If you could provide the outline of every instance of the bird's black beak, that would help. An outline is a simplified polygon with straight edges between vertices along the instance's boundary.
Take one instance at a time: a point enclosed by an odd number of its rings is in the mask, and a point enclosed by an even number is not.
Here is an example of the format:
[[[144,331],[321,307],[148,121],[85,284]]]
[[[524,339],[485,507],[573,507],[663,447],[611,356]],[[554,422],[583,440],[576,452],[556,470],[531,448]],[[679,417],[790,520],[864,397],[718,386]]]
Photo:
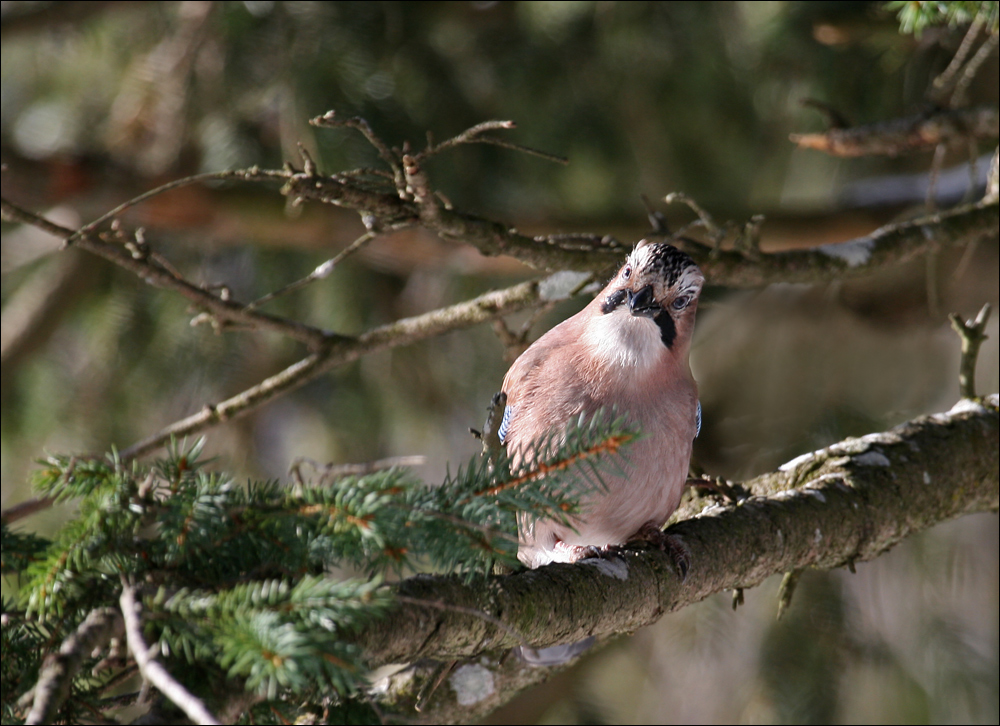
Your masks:
[[[652,285],[647,285],[637,292],[627,291],[627,302],[632,316],[653,317],[663,310],[654,297]]]

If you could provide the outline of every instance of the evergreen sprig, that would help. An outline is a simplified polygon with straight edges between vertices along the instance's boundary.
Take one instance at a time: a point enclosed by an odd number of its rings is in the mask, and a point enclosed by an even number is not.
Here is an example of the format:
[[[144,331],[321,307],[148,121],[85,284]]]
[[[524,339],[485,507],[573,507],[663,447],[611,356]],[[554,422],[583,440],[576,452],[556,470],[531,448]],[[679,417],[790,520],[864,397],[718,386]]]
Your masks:
[[[935,1],[893,0],[885,4],[886,9],[896,11],[900,24],[901,32],[919,36],[928,27],[947,25],[951,27],[967,24],[978,18],[991,33],[998,32],[998,3],[994,0],[952,0],[947,2]]]
[[[195,691],[216,677],[237,679],[251,692],[274,703],[286,698],[343,699],[365,681],[362,654],[343,636],[391,611],[393,590],[383,584],[383,575],[433,570],[475,577],[490,573],[496,561],[516,566],[517,517],[545,517],[571,523],[582,495],[602,485],[605,471],[623,472],[620,449],[639,434],[621,418],[600,414],[573,422],[512,459],[506,452],[474,459],[433,487],[401,468],[291,487],[273,481],[238,484],[202,458],[203,442],[171,446],[165,458],[148,464],[124,463],[114,452],[104,457],[52,456],[43,461],[33,480],[37,490],[50,497],[77,500],[77,514],[51,542],[3,528],[3,568],[19,577],[20,614],[4,603],[3,715],[6,723],[23,717],[16,700],[31,686],[45,658],[97,608],[117,605],[123,581],[133,583],[141,599],[145,638],[167,662],[185,663],[184,679]],[[100,708],[102,691],[108,679],[81,671],[63,708]],[[330,572],[347,570],[365,576],[339,579]]]

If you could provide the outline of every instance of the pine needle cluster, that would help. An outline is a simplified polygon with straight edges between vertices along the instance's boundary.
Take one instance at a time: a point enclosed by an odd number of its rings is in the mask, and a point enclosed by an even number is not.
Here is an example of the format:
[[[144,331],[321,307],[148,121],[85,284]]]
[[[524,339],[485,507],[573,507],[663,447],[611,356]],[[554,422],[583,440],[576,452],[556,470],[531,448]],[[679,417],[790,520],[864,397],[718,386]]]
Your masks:
[[[394,591],[384,578],[428,571],[458,573],[468,578],[489,576],[496,562],[516,567],[516,519],[519,513],[565,521],[578,512],[581,495],[601,484],[609,466],[621,473],[620,448],[639,434],[620,418],[600,415],[577,422],[541,442],[522,459],[531,465],[514,468],[506,453],[476,458],[437,485],[426,485],[408,469],[396,468],[324,482],[289,486],[275,481],[239,483],[216,471],[202,456],[203,443],[171,446],[165,457],[152,463],[124,462],[114,454],[103,457],[52,456],[42,462],[32,481],[38,494],[77,502],[77,513],[51,541],[2,527],[3,573],[16,579],[18,602],[3,601],[3,723],[23,722],[34,685],[61,646],[94,611],[117,607],[125,584],[137,591],[145,640],[175,678],[209,706],[222,707],[221,693],[247,691],[256,716],[281,713],[275,707],[288,701],[351,705],[347,699],[366,683],[363,654],[343,636],[383,617],[391,617]],[[57,715],[60,720],[97,720],[110,717],[126,698],[119,691],[137,688],[136,667],[118,639],[112,637],[103,647],[86,654]]]

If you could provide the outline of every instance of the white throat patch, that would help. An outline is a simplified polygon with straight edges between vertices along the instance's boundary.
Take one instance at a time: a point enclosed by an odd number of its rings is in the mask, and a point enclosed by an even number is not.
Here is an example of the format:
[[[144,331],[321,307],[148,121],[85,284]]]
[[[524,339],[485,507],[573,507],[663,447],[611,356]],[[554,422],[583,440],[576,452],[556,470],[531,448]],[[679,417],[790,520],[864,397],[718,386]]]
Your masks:
[[[585,342],[602,364],[611,367],[635,368],[646,369],[654,365],[666,349],[662,341],[659,328],[650,318],[632,316],[624,307],[613,312],[593,318],[586,327]]]

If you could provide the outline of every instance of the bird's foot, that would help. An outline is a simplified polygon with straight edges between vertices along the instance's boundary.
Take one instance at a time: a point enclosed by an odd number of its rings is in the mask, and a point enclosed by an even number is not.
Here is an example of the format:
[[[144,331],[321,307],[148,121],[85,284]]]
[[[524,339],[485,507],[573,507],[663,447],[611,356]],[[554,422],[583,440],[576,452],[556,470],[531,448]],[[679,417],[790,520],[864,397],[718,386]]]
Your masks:
[[[566,546],[569,551],[569,562],[576,562],[587,559],[613,559],[624,555],[625,549],[622,545],[611,544],[601,546],[591,545],[576,545]]]
[[[687,546],[679,536],[667,533],[652,522],[647,522],[630,538],[630,542],[636,541],[647,542],[664,552],[670,559],[681,581],[685,581],[691,564],[691,554]]]

